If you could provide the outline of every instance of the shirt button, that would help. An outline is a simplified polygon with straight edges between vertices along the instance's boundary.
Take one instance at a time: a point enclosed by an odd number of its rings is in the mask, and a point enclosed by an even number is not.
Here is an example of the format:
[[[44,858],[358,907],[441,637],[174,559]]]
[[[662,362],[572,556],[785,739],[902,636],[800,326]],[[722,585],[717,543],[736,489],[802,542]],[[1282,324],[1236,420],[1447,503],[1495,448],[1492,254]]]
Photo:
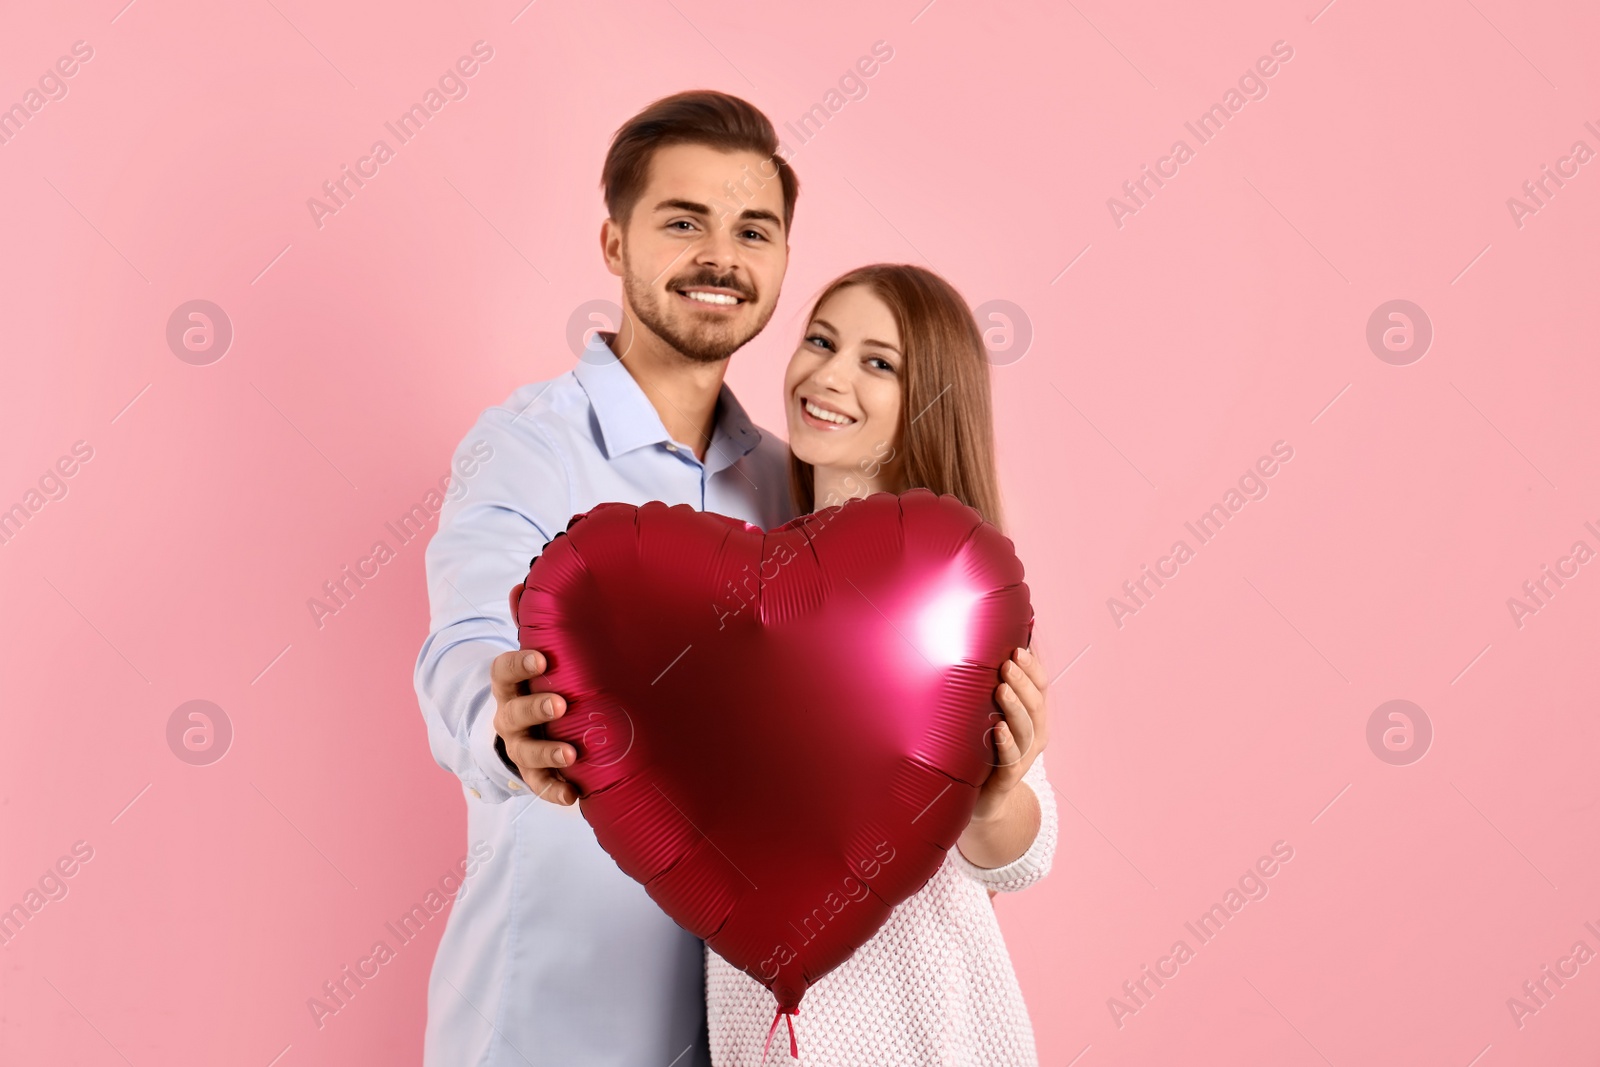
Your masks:
[[[512,791],[516,791],[522,789],[524,784],[521,780],[513,778],[514,779],[508,779],[508,786]]]
[[[665,447],[667,451],[675,453],[678,451],[678,447],[673,443],[668,442]]]
[[[481,798],[481,793],[477,789],[469,787],[468,792],[476,798]]]

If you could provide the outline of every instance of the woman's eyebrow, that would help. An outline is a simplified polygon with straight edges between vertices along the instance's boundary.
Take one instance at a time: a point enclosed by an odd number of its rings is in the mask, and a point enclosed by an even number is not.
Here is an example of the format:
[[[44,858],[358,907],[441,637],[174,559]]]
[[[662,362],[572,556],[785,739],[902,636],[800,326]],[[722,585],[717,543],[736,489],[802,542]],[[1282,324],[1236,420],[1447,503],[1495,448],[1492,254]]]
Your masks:
[[[903,355],[897,347],[886,342],[868,338],[860,343],[865,346],[875,346],[885,349],[903,357]],[[822,327],[833,333],[838,334],[837,329],[830,323],[820,318],[814,318],[811,322],[812,327]]]

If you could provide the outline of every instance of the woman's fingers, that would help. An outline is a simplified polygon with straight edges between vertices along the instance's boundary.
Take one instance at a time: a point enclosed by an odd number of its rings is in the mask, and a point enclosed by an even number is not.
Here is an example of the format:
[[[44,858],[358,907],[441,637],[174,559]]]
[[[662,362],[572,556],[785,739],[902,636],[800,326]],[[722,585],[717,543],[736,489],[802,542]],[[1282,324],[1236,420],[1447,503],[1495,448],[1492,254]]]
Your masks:
[[[1048,735],[1048,725],[1046,691],[1048,684],[1044,667],[1029,649],[1017,649],[1013,659],[1002,668],[1002,673],[1017,694],[1027,712],[1033,728],[1033,737],[1037,738],[1039,749],[1045,745]]]
[[[1048,676],[1043,664],[1030,648],[1023,648],[1016,651],[1015,659],[1021,666],[1035,686],[1042,692],[1048,686]]]
[[[995,768],[990,778],[998,777],[1003,781],[1008,781],[1017,765],[1022,758],[1023,750],[1018,746],[1015,735],[1007,721],[1000,721],[992,729],[995,747]]]
[[[1023,689],[1015,679],[1021,673],[1013,664],[1009,664],[1011,670],[1005,673],[1008,680],[999,687],[997,699],[1020,749],[1025,753],[1031,751],[1038,728],[1034,715],[1042,710],[1043,697],[1028,683],[1027,693],[1033,702],[1032,708],[1022,697]]]

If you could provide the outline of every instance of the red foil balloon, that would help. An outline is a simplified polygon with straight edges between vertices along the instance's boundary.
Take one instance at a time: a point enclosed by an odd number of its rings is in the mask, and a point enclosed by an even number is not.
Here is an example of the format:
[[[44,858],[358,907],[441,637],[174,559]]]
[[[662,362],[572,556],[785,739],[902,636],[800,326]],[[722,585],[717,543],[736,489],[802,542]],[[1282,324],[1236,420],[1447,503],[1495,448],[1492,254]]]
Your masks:
[[[772,531],[686,506],[603,504],[577,517],[547,545],[512,598],[522,647],[542,650],[549,665],[536,690],[562,693],[568,712],[545,727],[545,736],[573,744],[579,759],[565,772],[601,845],[674,920],[773,991],[780,1011],[794,1015],[808,986],[850,957],[885,921],[893,907],[925,886],[963,830],[992,763],[998,667],[1031,637],[1033,616],[1023,570],[1008,539],[955,497],[921,489],[899,494],[880,493],[803,517]]]

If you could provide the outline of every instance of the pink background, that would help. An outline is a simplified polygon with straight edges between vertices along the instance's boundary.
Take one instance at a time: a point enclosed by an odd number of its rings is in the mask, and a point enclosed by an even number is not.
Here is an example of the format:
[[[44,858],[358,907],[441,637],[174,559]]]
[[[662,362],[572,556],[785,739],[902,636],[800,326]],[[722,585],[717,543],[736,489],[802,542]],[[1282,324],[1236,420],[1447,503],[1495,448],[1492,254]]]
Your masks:
[[[1519,628],[1506,602],[1600,524],[1595,291],[1600,162],[1590,162],[1520,227],[1505,203],[1580,140],[1600,150],[1599,18],[1580,2],[1269,3],[1012,5],[832,2],[792,8],[726,2],[409,4],[10,4],[0,22],[0,104],[17,100],[80,39],[94,54],[0,151],[5,233],[0,268],[0,509],[18,503],[78,440],[94,454],[0,551],[4,640],[0,906],[16,904],[80,840],[94,855],[0,952],[0,1060],[8,1064],[407,1063],[420,1059],[425,981],[442,918],[319,1030],[305,1004],[466,853],[460,788],[429,756],[410,671],[427,626],[419,538],[319,630],[305,603],[433,487],[478,410],[574,362],[564,334],[575,307],[619,295],[598,254],[598,171],[611,130],[653,97],[702,85],[744,94],[781,124],[805,113],[879,39],[895,54],[792,160],[803,181],[785,296],[768,330],[734,358],[729,380],[760,422],[781,428],[778,381],[810,294],[843,269],[879,259],[930,263],[977,303],[1010,300],[1032,325],[1031,346],[1001,353],[994,372],[1010,530],[1029,569],[1056,720],[1049,765],[1064,802],[1056,870],[1041,887],[998,903],[1047,1064],[1567,1064],[1600,1054],[1600,962],[1589,962],[1519,1028],[1506,1002],[1600,926],[1595,697],[1600,565],[1589,563]],[[305,204],[374,140],[480,38],[494,58],[321,229]],[[1106,1002],[1175,941],[1280,839],[1295,853],[1227,927],[1119,1029]],[[1170,545],[1278,440],[1295,453],[1221,532],[1119,628],[1106,602]],[[178,360],[164,338],[169,315],[193,298],[223,307],[236,334],[224,358],[203,367]],[[1391,299],[1414,301],[1433,323],[1433,345],[1409,366],[1381,361],[1365,341],[1368,316]],[[200,767],[177,759],[165,733],[174,708],[198,698],[222,708],[235,733],[223,759]],[[1367,719],[1392,698],[1419,705],[1434,730],[1424,759],[1392,766],[1367,744]],[[1281,39],[1294,54],[1209,145],[1184,130]],[[1196,155],[1119,228],[1106,201],[1183,136]]]

